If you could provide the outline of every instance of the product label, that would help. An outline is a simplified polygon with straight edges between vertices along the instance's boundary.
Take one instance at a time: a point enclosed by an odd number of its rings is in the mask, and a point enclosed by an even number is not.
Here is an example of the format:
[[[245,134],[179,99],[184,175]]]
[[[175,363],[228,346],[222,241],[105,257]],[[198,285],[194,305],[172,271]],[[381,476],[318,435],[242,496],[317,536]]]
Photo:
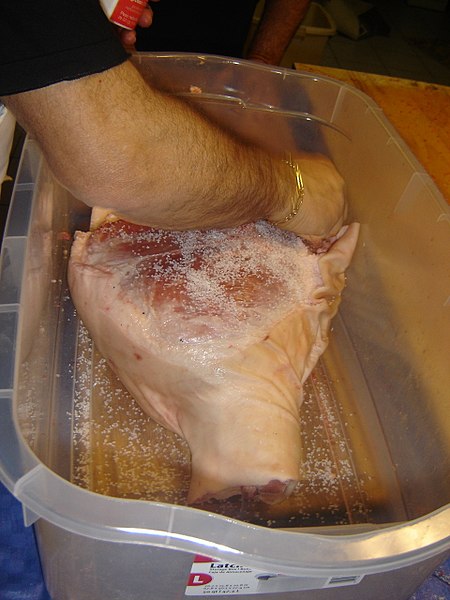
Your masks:
[[[257,570],[240,564],[229,562],[221,562],[209,557],[197,555],[194,559],[188,579],[185,592],[185,596],[205,596],[212,595],[223,596],[260,594],[328,588],[358,584],[364,576],[322,577],[291,577],[276,573]]]
[[[110,20],[114,23],[126,29],[134,29],[147,4],[146,0],[118,0],[116,5],[110,16]]]
[[[186,595],[191,596],[216,595],[241,595],[258,593],[258,587],[259,581],[257,576],[260,572],[248,567],[233,563],[223,562],[218,562],[209,557],[197,555],[194,560],[188,580],[186,590]]]

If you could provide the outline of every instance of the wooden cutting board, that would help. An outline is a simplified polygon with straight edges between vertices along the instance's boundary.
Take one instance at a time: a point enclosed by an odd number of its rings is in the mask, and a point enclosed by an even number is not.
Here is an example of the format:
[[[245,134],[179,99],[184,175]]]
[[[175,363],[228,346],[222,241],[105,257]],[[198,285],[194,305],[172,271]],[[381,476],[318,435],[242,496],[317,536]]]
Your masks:
[[[446,86],[349,70],[314,65],[296,64],[297,70],[331,77],[352,85],[365,93],[375,101],[434,181],[446,200],[450,205],[450,87]]]

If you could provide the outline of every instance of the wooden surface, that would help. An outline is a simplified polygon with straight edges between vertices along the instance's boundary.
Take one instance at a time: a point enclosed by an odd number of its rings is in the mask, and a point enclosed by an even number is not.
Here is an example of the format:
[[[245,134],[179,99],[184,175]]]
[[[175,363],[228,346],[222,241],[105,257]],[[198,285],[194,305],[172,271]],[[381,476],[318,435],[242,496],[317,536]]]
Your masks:
[[[446,200],[450,205],[450,87],[379,75],[348,70],[312,65],[296,64],[298,70],[325,75],[355,86],[373,99],[383,111],[385,115],[435,182]]]

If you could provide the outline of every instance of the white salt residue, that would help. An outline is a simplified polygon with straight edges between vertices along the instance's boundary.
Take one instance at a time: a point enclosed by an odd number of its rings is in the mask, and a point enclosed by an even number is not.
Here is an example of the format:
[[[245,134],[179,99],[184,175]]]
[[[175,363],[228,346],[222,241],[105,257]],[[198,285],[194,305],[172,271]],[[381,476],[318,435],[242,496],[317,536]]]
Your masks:
[[[188,249],[182,241],[182,254],[188,267],[185,274],[187,292],[193,306],[198,308],[225,314],[228,322],[230,317],[234,316],[239,329],[249,317],[249,308],[253,308],[253,314],[262,307],[266,311],[308,301],[313,286],[317,284],[317,272],[312,268],[317,261],[317,257],[310,255],[298,237],[261,222],[254,226],[248,226],[225,232],[206,232],[198,236],[193,247],[191,240]],[[189,268],[193,253],[201,254],[202,258],[200,266]]]
[[[302,498],[315,498],[313,516],[324,524],[342,524],[368,522],[371,509],[362,479],[356,470],[352,456],[352,449],[349,445],[340,414],[340,408],[333,395],[333,383],[328,378],[322,362],[319,362],[305,385],[305,399],[300,410],[302,426],[302,438],[304,450],[303,479],[298,488],[298,492]]]
[[[189,483],[190,469],[189,451],[185,442],[147,417],[110,370],[106,362],[94,349],[86,329],[81,325],[79,335],[74,406],[73,411],[73,456],[72,481],[82,487],[110,496],[168,502],[176,504],[184,503]]]
[[[75,375],[74,396],[72,412],[72,442],[73,448],[72,471],[71,478],[73,482],[82,487],[91,488],[90,468],[91,418],[92,361],[92,343],[85,327],[80,323],[78,336],[77,353],[75,368]]]
[[[142,329],[148,331],[158,329],[168,344],[176,348],[179,341],[183,343],[185,351],[202,353],[206,349],[186,348],[186,344],[193,346],[214,340],[218,352],[220,344],[227,348],[231,343],[241,347],[262,338],[271,327],[300,305],[311,302],[312,293],[321,282],[318,266],[318,256],[310,252],[296,235],[279,229],[265,222],[224,230],[173,232],[121,226],[119,221],[109,242],[91,240],[89,260],[91,264],[112,270],[123,297],[130,295],[130,304],[136,307],[135,313]]]
[[[21,364],[21,372],[19,382],[19,387],[17,397],[21,399],[17,404],[17,415],[21,430],[23,436],[31,448],[36,452],[37,432],[37,425],[42,407],[37,406],[37,401],[40,397],[39,382],[36,386],[36,375],[35,364],[31,367],[29,362],[26,361]]]

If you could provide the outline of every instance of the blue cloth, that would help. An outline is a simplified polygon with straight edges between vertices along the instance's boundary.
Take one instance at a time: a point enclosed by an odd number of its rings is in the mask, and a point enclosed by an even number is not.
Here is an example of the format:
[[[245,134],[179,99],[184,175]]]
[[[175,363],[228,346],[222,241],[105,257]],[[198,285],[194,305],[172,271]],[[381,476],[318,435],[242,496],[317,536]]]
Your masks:
[[[0,483],[0,600],[51,600],[44,583],[36,545],[33,528],[24,526],[21,504]]]
[[[20,503],[8,492],[0,482],[0,600],[51,600],[44,583],[32,527],[25,527],[23,523],[22,508]],[[450,600],[450,558],[437,569],[412,596],[411,600]]]

